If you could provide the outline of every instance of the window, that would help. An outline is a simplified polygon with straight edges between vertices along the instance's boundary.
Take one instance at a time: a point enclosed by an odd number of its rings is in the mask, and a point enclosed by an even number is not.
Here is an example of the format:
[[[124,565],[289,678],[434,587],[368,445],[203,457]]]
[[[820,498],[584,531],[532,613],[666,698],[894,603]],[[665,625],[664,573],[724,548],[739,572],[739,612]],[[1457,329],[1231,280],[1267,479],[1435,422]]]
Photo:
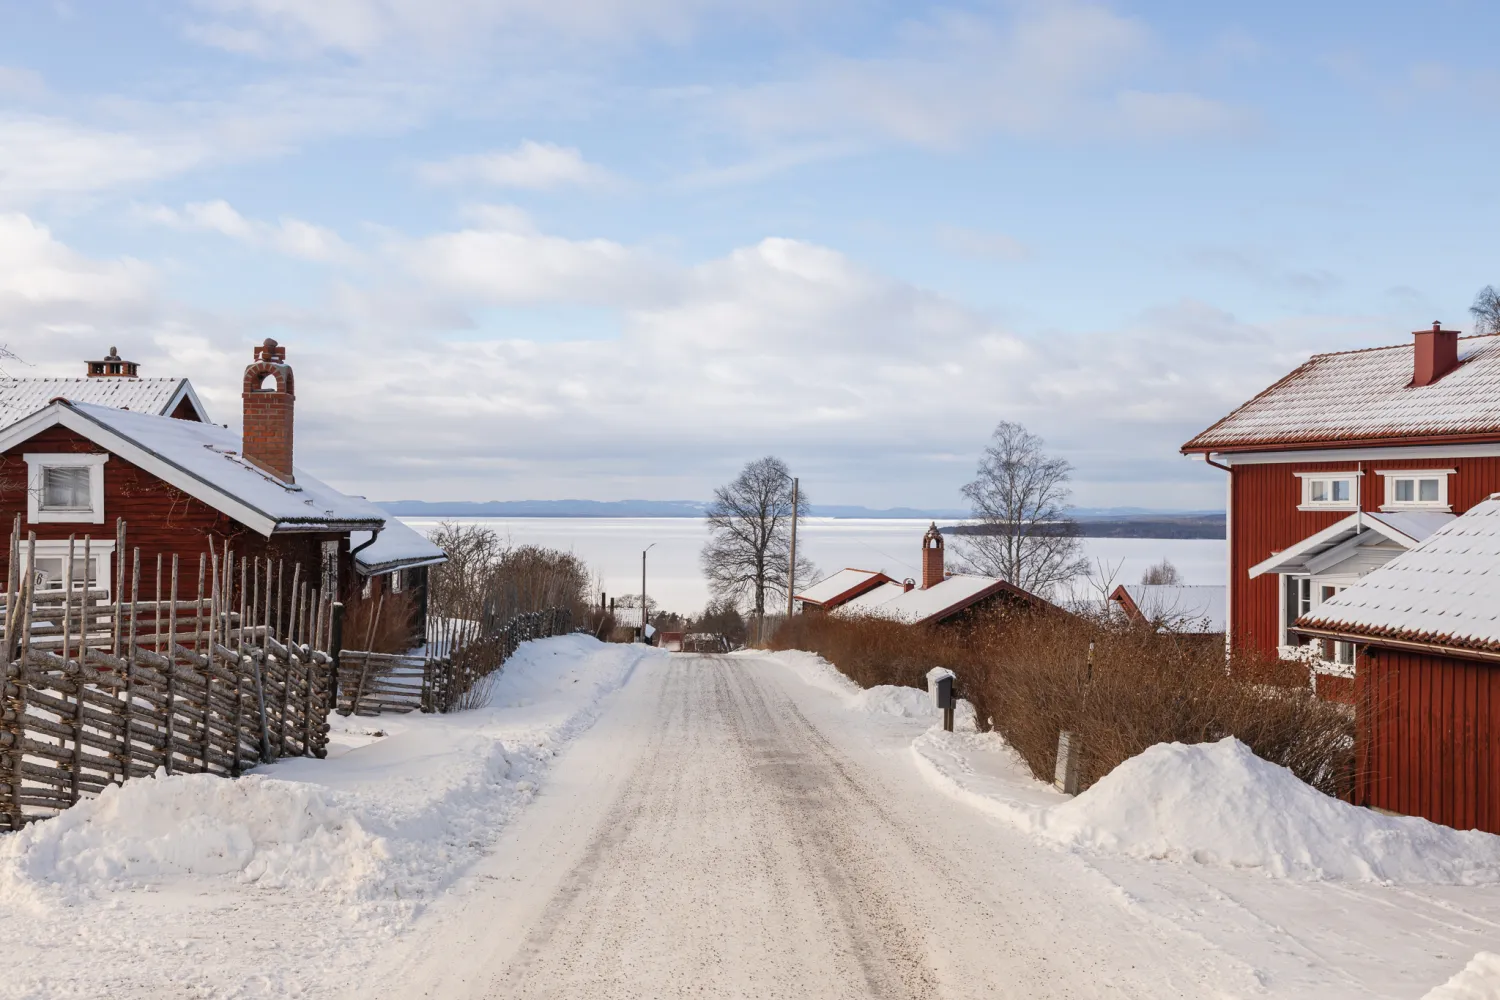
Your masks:
[[[41,511],[90,511],[90,467],[51,466],[42,468],[42,488]]]
[[[1312,580],[1307,577],[1283,576],[1285,599],[1285,629],[1284,644],[1290,646],[1300,645],[1308,640],[1290,630],[1300,616],[1310,612],[1312,608]]]
[[[1301,509],[1354,509],[1357,505],[1357,485],[1359,473],[1320,473],[1316,474],[1297,474],[1302,482]]]
[[[1415,470],[1398,472],[1381,472],[1385,482],[1385,497],[1382,509],[1388,510],[1413,508],[1448,509],[1448,477],[1455,470]]]
[[[28,454],[23,457],[28,466],[28,520],[32,523],[104,523],[104,466],[110,456],[106,454],[75,453],[71,454]]]
[[[82,539],[74,542],[72,585],[73,590],[87,589],[109,593],[113,590],[111,574],[111,559],[114,549],[114,542],[91,541],[86,560]],[[35,542],[34,586],[38,593],[63,591],[67,575],[68,547],[67,541],[47,540]],[[22,560],[26,557],[27,546],[23,543],[21,548]]]
[[[390,577],[390,591],[394,594],[398,594],[402,592],[403,588],[402,571],[398,569],[391,572]]]
[[[339,592],[339,565],[340,543],[334,540],[322,542],[322,592],[325,598],[334,601],[341,601],[342,597]]]

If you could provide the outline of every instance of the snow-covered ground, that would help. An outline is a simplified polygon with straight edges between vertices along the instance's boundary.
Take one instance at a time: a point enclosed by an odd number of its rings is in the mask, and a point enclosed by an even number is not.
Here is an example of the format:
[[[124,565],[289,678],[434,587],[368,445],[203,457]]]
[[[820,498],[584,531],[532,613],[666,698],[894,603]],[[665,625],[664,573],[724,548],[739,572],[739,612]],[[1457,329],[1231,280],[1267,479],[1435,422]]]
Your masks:
[[[10,963],[0,997],[240,997],[987,996],[1001,985],[1015,996],[1387,997],[1462,1000],[1500,995],[1500,838],[1374,815],[1318,796],[1234,743],[1155,747],[1075,799],[1033,780],[998,737],[974,731],[971,712],[958,712],[958,733],[943,734],[926,693],[890,686],[862,691],[821,659],[803,652],[695,658],[565,636],[526,644],[497,680],[487,708],[462,714],[338,720],[328,761],[289,760],[237,781],[189,776],[141,780],[0,841],[0,946]]]
[[[570,636],[524,644],[494,682],[489,708],[444,716],[400,715],[372,719],[335,717],[328,760],[288,759],[234,781],[207,775],[135,780],[0,842],[0,950],[11,958],[0,997],[152,997],[327,996],[355,980],[385,945],[409,931],[430,901],[493,844],[513,815],[533,797],[557,752],[594,722],[607,696],[622,685],[642,658],[666,655],[644,647],[600,644],[586,637]]]

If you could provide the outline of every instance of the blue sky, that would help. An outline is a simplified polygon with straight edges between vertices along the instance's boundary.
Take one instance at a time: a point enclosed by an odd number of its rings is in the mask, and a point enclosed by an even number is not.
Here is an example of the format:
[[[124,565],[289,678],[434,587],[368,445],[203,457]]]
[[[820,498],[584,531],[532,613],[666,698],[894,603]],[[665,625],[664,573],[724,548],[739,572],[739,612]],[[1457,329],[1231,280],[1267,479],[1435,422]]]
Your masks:
[[[753,456],[783,454],[821,502],[953,506],[993,423],[1020,419],[1076,464],[1075,496],[1082,505],[1219,506],[1220,476],[1176,455],[1181,442],[1313,352],[1398,342],[1436,318],[1463,329],[1477,288],[1500,279],[1492,140],[1500,83],[1487,47],[1500,15],[1485,4],[886,3],[707,0],[238,0],[0,3],[0,338],[24,359],[16,374],[69,374],[114,343],[152,374],[189,374],[220,421],[237,422],[239,371],[263,336],[282,339],[299,374],[299,464],[378,499],[698,498]]]

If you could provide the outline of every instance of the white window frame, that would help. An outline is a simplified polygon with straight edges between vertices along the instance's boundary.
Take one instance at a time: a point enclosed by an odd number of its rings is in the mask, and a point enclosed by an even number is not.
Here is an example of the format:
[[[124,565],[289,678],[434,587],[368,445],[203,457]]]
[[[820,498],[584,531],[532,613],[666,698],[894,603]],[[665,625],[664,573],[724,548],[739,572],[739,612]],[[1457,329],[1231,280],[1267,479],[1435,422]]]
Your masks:
[[[1451,511],[1449,496],[1449,477],[1457,472],[1453,469],[1409,469],[1405,470],[1378,471],[1384,482],[1384,501],[1380,509],[1384,511],[1417,510]],[[1399,501],[1395,499],[1396,481],[1401,480],[1418,480],[1435,478],[1438,482],[1438,499],[1434,501],[1424,501],[1417,499],[1410,501]],[[1414,483],[1414,496],[1419,496],[1419,487]]]
[[[390,572],[389,576],[390,582],[390,592],[393,594],[399,594],[403,592],[403,580],[402,578],[403,570],[397,569]]]
[[[104,590],[113,599],[113,558],[115,551],[115,541],[90,540],[88,548],[89,559],[98,563],[93,590]],[[38,559],[61,558],[65,569],[69,544],[67,540],[48,539],[35,541],[35,552]],[[28,556],[30,543],[23,541],[20,547],[20,573],[24,574],[29,568]],[[75,560],[83,560],[85,547],[82,539],[74,539],[73,544]],[[36,593],[59,593],[62,588],[56,590],[38,591]]]
[[[27,498],[29,523],[82,523],[103,524],[105,520],[104,499],[104,464],[111,457],[106,453],[31,453],[22,455],[28,467],[28,483]],[[87,467],[90,471],[90,508],[86,510],[46,510],[42,509],[43,489],[43,469],[65,467]]]
[[[1352,511],[1360,508],[1362,472],[1357,470],[1346,471],[1300,472],[1294,474],[1300,481],[1301,499],[1298,510],[1345,510]],[[1313,481],[1322,481],[1330,483],[1338,480],[1348,480],[1350,484],[1350,499],[1346,501],[1315,501],[1311,499]]]

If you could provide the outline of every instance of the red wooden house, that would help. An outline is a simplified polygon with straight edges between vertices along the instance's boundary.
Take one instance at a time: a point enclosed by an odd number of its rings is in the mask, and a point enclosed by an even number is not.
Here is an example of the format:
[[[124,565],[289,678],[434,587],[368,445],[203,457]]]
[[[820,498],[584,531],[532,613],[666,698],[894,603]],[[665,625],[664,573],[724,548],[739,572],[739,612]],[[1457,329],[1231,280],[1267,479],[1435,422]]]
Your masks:
[[[267,339],[243,374],[244,435],[202,420],[202,410],[186,382],[169,392],[134,378],[134,366],[114,356],[89,365],[105,365],[105,376],[79,380],[13,380],[47,383],[55,397],[0,429],[0,512],[6,525],[20,513],[23,535],[34,532],[37,589],[61,589],[68,539],[90,537],[88,568],[75,564],[75,586],[86,576],[90,588],[113,593],[120,581],[115,522],[125,519],[128,548],[140,548],[142,564],[141,600],[155,600],[155,557],[189,559],[227,542],[240,557],[272,557],[296,566],[325,593],[347,601],[361,588],[353,532],[372,548],[386,528],[387,514],[363,498],[344,495],[293,465],[295,386],[284,348]],[[388,573],[443,557],[425,538],[420,552],[414,545],[397,546],[390,558],[366,571]],[[11,385],[12,400],[34,389]],[[124,567],[127,584],[133,567]]]
[[[947,574],[945,562],[945,540],[934,522],[922,538],[922,579],[919,587],[913,579],[898,583],[881,572],[845,568],[796,597],[804,607],[841,614],[879,618],[911,624],[931,625],[960,622],[994,609],[1056,610],[1056,606],[999,578],[965,574]]]
[[[1297,631],[1317,640],[1346,643],[1355,649],[1358,732],[1355,801],[1460,827],[1500,833],[1500,497],[1492,497],[1470,508],[1409,551],[1398,556],[1298,620]]]
[[[1318,355],[1186,443],[1181,450],[1226,470],[1228,498],[1228,631],[1231,643],[1275,655],[1310,657],[1322,693],[1345,698],[1352,694],[1355,647],[1344,640],[1313,640],[1295,630],[1296,621],[1500,489],[1500,336],[1464,338],[1435,324],[1406,345]],[[1297,648],[1316,641],[1313,651]]]

